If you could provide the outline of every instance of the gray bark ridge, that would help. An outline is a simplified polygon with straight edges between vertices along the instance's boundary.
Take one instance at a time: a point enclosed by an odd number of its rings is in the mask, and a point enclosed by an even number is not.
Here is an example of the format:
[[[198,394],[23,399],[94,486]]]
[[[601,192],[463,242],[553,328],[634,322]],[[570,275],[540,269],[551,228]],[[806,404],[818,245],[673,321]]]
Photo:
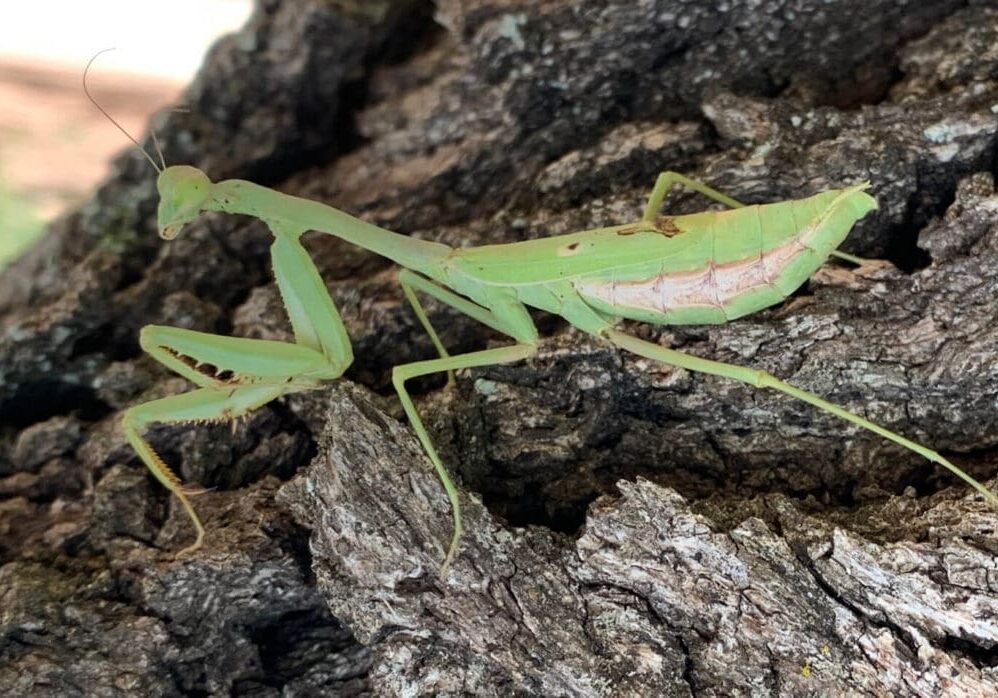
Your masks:
[[[374,653],[371,681],[386,693],[429,695],[567,695],[824,694],[985,695],[994,688],[995,670],[979,665],[979,655],[954,648],[993,647],[998,636],[998,596],[994,590],[995,550],[980,545],[993,538],[994,514],[977,502],[947,499],[919,513],[896,502],[873,515],[911,517],[906,525],[932,531],[923,541],[878,542],[800,511],[799,504],[780,494],[758,503],[772,523],[752,515],[726,530],[672,490],[643,479],[618,482],[619,495],[594,502],[581,534],[573,541],[542,528],[512,529],[495,519],[474,496],[464,500],[467,530],[462,550],[446,578],[437,576],[450,533],[448,502],[414,438],[355,389],[344,386],[330,394],[319,457],[277,497],[312,531],[310,545],[318,586],[335,616],[344,620]]]

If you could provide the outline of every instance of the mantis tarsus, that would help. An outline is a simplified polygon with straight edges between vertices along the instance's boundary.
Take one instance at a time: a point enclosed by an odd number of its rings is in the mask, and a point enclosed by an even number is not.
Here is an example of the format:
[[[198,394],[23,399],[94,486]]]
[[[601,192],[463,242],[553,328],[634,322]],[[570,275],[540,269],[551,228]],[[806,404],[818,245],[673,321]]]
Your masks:
[[[181,501],[197,531],[196,541],[182,552],[192,552],[201,546],[205,531],[188,497],[191,493],[142,437],[142,429],[155,422],[221,421],[238,417],[282,395],[318,387],[341,376],[353,359],[351,343],[337,310],[315,266],[299,241],[307,230],[333,235],[390,259],[403,267],[398,276],[403,292],[439,353],[439,358],[395,366],[391,376],[402,405],[450,500],[454,527],[443,570],[456,555],[462,531],[460,498],[406,389],[406,381],[417,376],[522,360],[535,353],[539,338],[527,306],[558,314],[573,326],[638,355],[695,372],[718,375],[783,392],[881,436],[938,463],[974,487],[997,509],[998,498],[974,478],[934,451],[762,371],[692,356],[624,333],[615,327],[624,318],[658,324],[719,324],[762,309],[785,299],[833,254],[855,262],[861,260],[836,251],[856,222],[877,206],[865,183],[780,203],[746,206],[699,182],[670,171],[660,174],[641,217],[635,222],[523,242],[458,249],[397,234],[320,203],[291,196],[240,179],[214,183],[200,170],[187,166],[160,167],[147,155],[158,171],[158,228],[163,239],[173,239],[184,226],[208,211],[244,214],[262,219],[273,233],[272,268],[294,332],[295,344],[239,338],[153,325],[142,328],[140,346],[164,365],[199,386],[197,390],[128,408],[122,418],[125,435],[149,470]],[[449,356],[423,310],[416,293],[427,295],[514,339],[514,345]],[[725,205],[730,210],[673,216],[658,215],[665,195],[678,183]]]

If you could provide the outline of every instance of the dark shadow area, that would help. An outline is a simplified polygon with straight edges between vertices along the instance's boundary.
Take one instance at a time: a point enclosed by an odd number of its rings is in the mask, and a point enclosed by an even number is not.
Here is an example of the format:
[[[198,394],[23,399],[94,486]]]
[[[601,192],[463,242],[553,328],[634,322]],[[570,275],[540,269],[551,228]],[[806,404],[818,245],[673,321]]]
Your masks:
[[[105,417],[113,411],[109,405],[99,398],[93,388],[67,382],[56,378],[32,381],[22,384],[14,394],[0,405],[0,421],[20,429],[56,416],[73,414],[83,421],[95,422]]]

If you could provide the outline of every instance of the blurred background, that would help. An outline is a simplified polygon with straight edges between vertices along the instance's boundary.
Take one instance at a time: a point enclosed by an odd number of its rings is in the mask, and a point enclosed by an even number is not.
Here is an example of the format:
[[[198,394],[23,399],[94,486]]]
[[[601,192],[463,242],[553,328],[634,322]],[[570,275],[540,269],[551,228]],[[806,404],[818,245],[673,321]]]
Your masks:
[[[46,223],[81,201],[106,173],[109,158],[129,143],[87,100],[80,85],[84,68],[94,53],[112,47],[116,49],[100,56],[91,70],[89,84],[94,97],[136,138],[143,132],[148,115],[175,102],[200,65],[203,54],[216,38],[239,28],[250,16],[253,0],[89,0],[83,3],[66,0],[31,0],[4,8],[0,30],[0,268],[25,250],[42,232]]]

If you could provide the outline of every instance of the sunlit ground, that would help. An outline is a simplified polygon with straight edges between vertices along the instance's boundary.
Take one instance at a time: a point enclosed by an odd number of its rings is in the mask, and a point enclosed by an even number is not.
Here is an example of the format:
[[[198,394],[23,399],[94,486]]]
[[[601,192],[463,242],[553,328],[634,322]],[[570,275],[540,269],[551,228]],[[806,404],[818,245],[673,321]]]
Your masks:
[[[108,159],[128,145],[123,136],[90,105],[81,89],[81,77],[87,61],[102,48],[117,48],[101,56],[91,72],[91,91],[125,128],[137,136],[142,133],[149,114],[174,102],[196,71],[207,48],[217,37],[239,28],[249,16],[253,0],[32,0],[22,3],[8,3],[0,13],[0,245],[0,268],[29,247],[52,219],[82,201],[107,172]]]

